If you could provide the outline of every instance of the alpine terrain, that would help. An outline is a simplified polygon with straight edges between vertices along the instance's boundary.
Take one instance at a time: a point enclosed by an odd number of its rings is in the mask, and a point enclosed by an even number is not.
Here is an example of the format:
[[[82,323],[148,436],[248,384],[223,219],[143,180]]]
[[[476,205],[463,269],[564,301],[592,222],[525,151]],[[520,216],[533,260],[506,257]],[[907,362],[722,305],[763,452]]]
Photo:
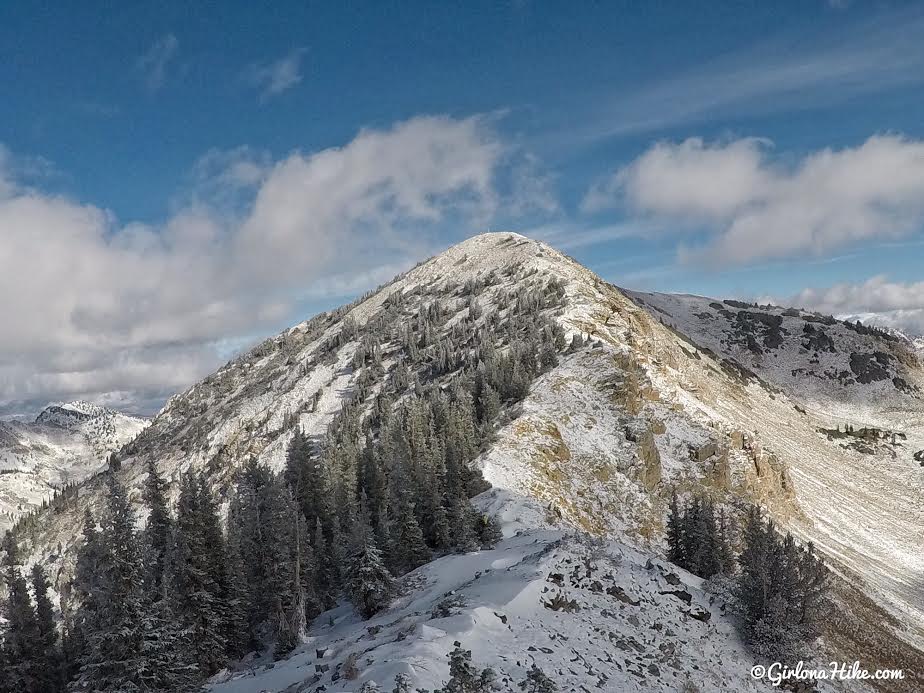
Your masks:
[[[770,681],[751,678],[754,664],[788,657],[821,663],[859,661],[865,669],[903,669],[903,681],[819,681],[818,690],[924,691],[924,374],[917,344],[903,335],[792,308],[622,290],[545,244],[509,232],[473,236],[348,305],[273,336],[170,401],[150,423],[77,404],[47,409],[34,424],[3,424],[0,499],[5,516],[37,505],[54,486],[80,480],[79,486],[20,518],[7,545],[6,566],[43,567],[64,637],[57,684],[68,677],[72,690],[128,690],[124,681],[146,681],[135,690],[290,691],[771,691]],[[105,470],[93,473],[117,447]]]
[[[107,457],[136,436],[147,424],[147,420],[86,402],[75,401],[59,405],[52,405],[43,410],[33,422],[0,421],[0,532],[8,529],[18,516],[34,509],[68,486],[84,480],[104,467]]]

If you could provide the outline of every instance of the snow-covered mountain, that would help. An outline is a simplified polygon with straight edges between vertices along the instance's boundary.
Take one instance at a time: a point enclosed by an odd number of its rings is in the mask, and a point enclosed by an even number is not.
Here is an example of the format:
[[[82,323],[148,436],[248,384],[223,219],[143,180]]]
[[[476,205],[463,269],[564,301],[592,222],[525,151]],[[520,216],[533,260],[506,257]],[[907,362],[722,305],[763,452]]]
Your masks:
[[[837,574],[834,611],[821,641],[821,662],[862,660],[866,667],[904,668],[920,691],[924,641],[923,467],[914,455],[924,448],[924,373],[915,350],[889,334],[798,311],[689,297],[624,292],[550,247],[513,233],[474,236],[342,309],[318,316],[270,339],[168,402],[157,418],[118,453],[121,477],[136,499],[148,458],[174,483],[187,467],[202,468],[219,496],[227,490],[239,465],[253,457],[279,469],[295,426],[320,436],[358,384],[352,359],[367,329],[381,340],[383,368],[395,367],[392,334],[420,308],[437,301],[453,315],[443,326],[448,331],[466,313],[473,294],[483,315],[502,312],[515,288],[555,278],[563,288],[565,305],[556,318],[569,335],[581,334],[587,344],[560,357],[559,364],[538,379],[477,462],[495,489],[477,500],[504,518],[506,539],[492,552],[446,557],[407,576],[407,594],[373,621],[361,622],[346,608],[320,616],[310,634],[313,640],[286,662],[233,675],[213,685],[221,691],[354,691],[371,679],[390,689],[395,672],[409,673],[413,686],[434,686],[446,679],[446,654],[457,640],[475,651],[475,659],[515,683],[536,660],[568,690],[672,690],[751,690],[750,661],[717,595],[663,560],[664,517],[671,490],[703,490],[722,500],[758,500],[801,539],[814,541]],[[104,482],[98,476],[85,482],[74,504],[38,517],[26,539],[60,582],[72,566],[83,509],[100,507]],[[355,665],[356,679],[339,674],[348,660]]]
[[[104,465],[107,457],[133,438],[148,424],[147,420],[83,401],[47,406],[33,422],[0,421],[0,531],[7,529],[18,516],[28,512],[53,496],[55,490],[67,484],[81,481],[95,473]]]

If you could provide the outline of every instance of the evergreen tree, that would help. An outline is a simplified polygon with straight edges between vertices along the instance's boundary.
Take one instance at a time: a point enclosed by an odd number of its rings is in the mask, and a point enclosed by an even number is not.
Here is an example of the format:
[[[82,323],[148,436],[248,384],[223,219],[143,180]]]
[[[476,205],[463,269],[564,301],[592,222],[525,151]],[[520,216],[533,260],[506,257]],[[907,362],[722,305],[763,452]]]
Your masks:
[[[745,547],[739,558],[740,569],[736,591],[742,618],[745,639],[756,655],[772,660],[791,662],[802,657],[805,644],[817,636],[821,605],[824,599],[827,584],[828,570],[814,552],[814,546],[799,547],[790,533],[780,537],[772,520],[764,520],[758,508],[752,506],[747,511],[742,533]]]
[[[169,647],[172,661],[164,657],[154,658],[148,643],[171,643],[166,629],[156,628],[150,617],[154,611],[145,602],[142,584],[143,568],[139,539],[134,530],[134,519],[124,489],[111,472],[108,478],[107,506],[98,535],[92,528],[92,517],[84,531],[89,543],[84,545],[78,558],[78,574],[82,563],[84,569],[95,564],[99,572],[89,580],[85,574],[75,584],[81,594],[83,607],[90,610],[80,618],[83,638],[83,649],[78,676],[70,683],[70,690],[109,693],[141,690],[156,691],[184,690],[167,684],[159,688],[147,681],[173,681],[189,671],[190,664],[183,662],[185,649]]]
[[[480,547],[475,529],[478,521],[477,515],[467,498],[457,496],[450,501],[449,518],[453,544],[459,552],[466,552],[477,551]]]
[[[684,554],[684,544],[682,530],[682,518],[676,491],[673,491],[671,498],[667,520],[666,537],[668,545],[667,559],[680,567],[686,564],[686,557]]]
[[[478,521],[476,527],[476,533],[482,548],[492,548],[503,539],[503,534],[500,522],[496,516],[487,514],[483,514],[478,517]]]
[[[9,690],[36,693],[42,691],[43,676],[39,668],[42,654],[42,639],[34,608],[28,590],[27,582],[22,573],[18,547],[12,532],[6,532],[2,546],[4,553],[2,564],[2,575],[7,595],[2,614],[6,621],[3,637],[3,678]]]
[[[365,505],[361,503],[359,513],[355,521],[352,536],[352,548],[347,576],[347,585],[350,598],[358,612],[366,619],[370,618],[388,605],[396,591],[394,578],[385,565],[381,553],[375,544]]]
[[[430,561],[432,557],[431,553],[425,542],[423,533],[415,517],[413,504],[409,498],[405,498],[401,503],[392,540],[391,559],[392,564],[398,574],[404,574]]]
[[[552,681],[534,662],[527,674],[526,679],[519,684],[519,688],[527,693],[555,693],[559,690],[557,684]]]
[[[461,645],[457,642],[453,651],[449,653],[448,657],[450,661],[450,678],[446,685],[434,693],[491,693],[496,676],[492,669],[486,668],[479,673],[472,662],[471,651],[462,649]]]
[[[172,532],[172,524],[167,505],[164,481],[160,476],[153,458],[147,460],[147,477],[144,484],[143,500],[148,511],[148,517],[143,536],[144,541],[145,567],[144,576],[146,590],[153,600],[160,597],[163,574]]]
[[[223,554],[221,538],[215,539],[214,530],[218,523],[216,511],[209,495],[198,475],[190,472],[183,477],[178,504],[170,580],[174,611],[180,620],[187,635],[199,669],[205,675],[212,674],[224,665],[226,646],[226,598],[221,576],[225,563],[217,554]]]
[[[67,644],[68,679],[74,676],[79,668],[79,660],[86,647],[87,636],[99,627],[100,613],[105,586],[104,579],[104,567],[105,555],[101,537],[97,529],[97,524],[88,508],[84,513],[82,542],[77,553],[75,572],[71,588],[79,602],[78,607],[69,625]]]
[[[392,693],[411,693],[410,683],[410,679],[407,674],[400,673],[395,676],[395,684]]]
[[[670,501],[667,523],[668,558],[677,565],[701,577],[708,578],[722,572],[732,572],[734,568],[730,542],[731,528],[724,511],[718,510],[712,500],[707,497],[696,495],[692,497],[681,508],[675,494]]]
[[[191,654],[187,653],[188,640],[176,622],[175,616],[170,609],[168,600],[161,599],[147,605],[142,617],[142,631],[141,648],[139,653],[142,666],[137,675],[137,688],[142,691],[162,691],[166,693],[183,693],[199,689],[200,672]]]
[[[315,591],[321,608],[329,608],[335,604],[333,593],[336,582],[334,569],[331,564],[332,556],[330,546],[325,537],[320,518],[315,521],[315,528],[312,540],[312,548],[316,558],[315,569]]]
[[[240,498],[235,494],[229,514],[226,543],[226,565],[227,587],[226,601],[227,609],[225,637],[227,655],[235,659],[242,656],[256,645],[256,635],[252,629],[250,617],[252,610],[250,601],[251,595],[248,583],[245,558],[242,549],[242,529],[236,518],[240,517]]]
[[[58,644],[58,633],[55,622],[53,606],[48,594],[50,586],[42,564],[36,563],[31,570],[32,589],[35,600],[35,607],[37,635],[36,665],[41,690],[50,692],[62,690],[65,682],[65,672],[63,666],[63,655]]]

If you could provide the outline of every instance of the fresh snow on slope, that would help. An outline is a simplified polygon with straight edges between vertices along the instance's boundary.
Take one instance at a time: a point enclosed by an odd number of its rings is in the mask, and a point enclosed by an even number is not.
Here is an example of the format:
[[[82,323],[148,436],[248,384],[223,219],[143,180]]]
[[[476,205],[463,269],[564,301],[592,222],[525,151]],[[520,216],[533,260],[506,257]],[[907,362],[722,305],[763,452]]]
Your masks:
[[[703,591],[700,579],[618,542],[589,540],[587,536],[534,526],[509,536],[493,550],[444,557],[406,576],[407,591],[387,611],[368,621],[358,620],[349,604],[319,616],[304,647],[284,662],[231,675],[220,674],[210,689],[216,693],[254,693],[258,691],[302,691],[355,692],[369,680],[390,691],[397,673],[409,675],[412,688],[435,689],[449,678],[447,655],[457,642],[472,652],[475,666],[493,668],[504,690],[513,691],[534,662],[559,684],[561,692],[582,690],[676,692],[689,682],[704,692],[767,690],[748,675],[754,663],[739,641],[720,601]],[[478,500],[501,509],[508,536],[526,512],[535,516],[526,523],[533,525],[541,510],[500,492],[490,492]],[[347,681],[344,663],[354,655],[359,677]]]
[[[17,516],[28,512],[52,496],[55,489],[67,484],[82,481],[98,471],[105,463],[107,456],[135,437],[148,424],[146,420],[86,402],[77,401],[65,404],[48,406],[32,423],[0,421],[0,531],[9,528]]]

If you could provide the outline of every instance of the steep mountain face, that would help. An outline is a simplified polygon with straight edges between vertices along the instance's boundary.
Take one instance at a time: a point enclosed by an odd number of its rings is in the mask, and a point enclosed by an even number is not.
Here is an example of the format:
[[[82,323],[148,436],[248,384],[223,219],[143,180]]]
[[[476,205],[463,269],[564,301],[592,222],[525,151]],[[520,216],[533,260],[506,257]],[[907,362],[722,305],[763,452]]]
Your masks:
[[[65,404],[48,406],[30,423],[14,421],[0,422],[0,532],[8,529],[17,517],[33,509],[52,496],[55,490],[65,485],[82,481],[97,472],[105,464],[106,458],[136,436],[148,424],[146,420],[86,402],[76,401]]]
[[[572,688],[679,690],[688,680],[703,690],[749,690],[749,660],[718,598],[696,579],[662,562],[664,518],[670,491],[706,490],[720,500],[757,500],[801,539],[814,541],[837,573],[837,606],[823,640],[824,658],[921,671],[924,624],[921,535],[924,524],[924,469],[914,455],[924,448],[924,375],[914,350],[899,338],[805,313],[619,290],[559,252],[513,233],[476,236],[402,275],[354,304],[309,320],[263,343],[168,403],[147,429],[120,451],[121,477],[137,500],[147,458],[175,483],[185,468],[202,468],[220,496],[245,460],[255,458],[279,469],[296,426],[320,438],[345,400],[358,392],[373,394],[379,385],[362,381],[353,359],[374,335],[386,373],[396,368],[396,335],[427,306],[437,303],[450,314],[440,330],[502,314],[523,288],[556,286],[564,301],[554,316],[569,337],[580,336],[581,346],[560,354],[558,364],[533,383],[521,404],[506,413],[493,441],[476,461],[495,490],[477,500],[504,519],[506,539],[494,552],[444,558],[407,576],[408,594],[373,622],[358,622],[347,608],[321,616],[312,635],[318,645],[267,671],[214,684],[217,690],[352,690],[373,679],[386,688],[398,671],[411,674],[413,685],[434,686],[446,677],[445,655],[457,639],[509,681],[519,681],[533,660]],[[70,573],[83,509],[100,507],[104,485],[99,477],[86,481],[78,497],[32,522],[28,538],[35,557],[49,562],[59,583]],[[348,660],[357,665],[359,678],[346,680],[338,673]],[[464,603],[437,609],[450,591],[462,595]],[[437,335],[431,350],[434,362],[444,359]]]
[[[722,418],[771,447],[791,478],[797,512],[790,526],[820,546],[843,570],[860,576],[867,590],[908,625],[903,634],[921,648],[924,617],[922,605],[924,514],[924,400],[922,366],[914,345],[900,336],[793,309],[759,307],[731,301],[718,302],[700,297],[629,293],[632,298],[666,326],[688,336],[699,352],[717,356],[724,368],[733,370],[751,394],[746,409],[722,402],[715,408]],[[767,396],[755,396],[761,388]]]

